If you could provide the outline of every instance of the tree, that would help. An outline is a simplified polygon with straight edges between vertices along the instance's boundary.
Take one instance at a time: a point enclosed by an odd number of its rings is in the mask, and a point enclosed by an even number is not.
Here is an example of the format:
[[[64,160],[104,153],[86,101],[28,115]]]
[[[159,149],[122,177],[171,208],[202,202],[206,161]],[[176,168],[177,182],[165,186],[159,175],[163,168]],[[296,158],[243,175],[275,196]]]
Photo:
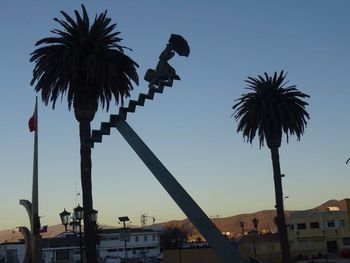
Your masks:
[[[53,19],[64,29],[55,29],[51,31],[54,35],[53,37],[43,38],[36,43],[37,48],[31,55],[30,61],[36,63],[34,70],[31,85],[35,85],[35,92],[41,92],[42,101],[46,104],[52,103],[53,110],[58,98],[67,93],[68,109],[73,106],[76,119],[79,123],[81,166],[81,180],[83,196],[84,218],[84,233],[88,262],[96,262],[96,247],[93,226],[89,219],[89,215],[93,208],[91,177],[91,150],[85,141],[91,135],[91,128],[90,124],[94,117],[99,105],[108,111],[110,102],[114,98],[116,104],[123,103],[123,99],[130,96],[130,92],[133,88],[133,83],[138,84],[138,76],[136,70],[137,65],[131,58],[124,54],[125,47],[118,44],[122,40],[118,36],[121,32],[115,32],[116,24],[111,24],[111,19],[107,17],[107,11],[95,16],[94,22],[90,25],[89,18],[84,5],[82,5],[82,15],[75,9],[75,20],[66,13],[61,11],[65,19]]]
[[[290,255],[284,214],[282,184],[279,157],[279,148],[281,144],[283,132],[288,140],[290,135],[295,135],[299,141],[305,129],[309,115],[304,108],[309,104],[302,99],[310,97],[309,96],[297,90],[295,85],[287,86],[285,80],[286,75],[282,70],[278,75],[276,71],[272,77],[265,73],[263,78],[259,74],[257,78],[248,77],[246,81],[249,92],[240,97],[233,106],[235,119],[239,122],[237,132],[242,132],[243,136],[246,141],[252,143],[257,133],[261,148],[265,141],[271,153],[275,191],[275,195],[278,225],[278,231],[282,252],[283,262],[290,262]]]
[[[244,235],[244,222],[243,221],[239,221],[241,222],[239,223],[242,231],[242,235]]]
[[[255,218],[253,218],[252,221],[254,228],[254,229],[257,233],[258,229],[259,219]]]
[[[166,225],[164,229],[161,231],[160,238],[161,248],[164,249],[172,249],[179,248],[184,244],[182,243],[187,242],[192,233],[193,232],[191,228],[184,226],[177,226],[172,224],[170,225]]]

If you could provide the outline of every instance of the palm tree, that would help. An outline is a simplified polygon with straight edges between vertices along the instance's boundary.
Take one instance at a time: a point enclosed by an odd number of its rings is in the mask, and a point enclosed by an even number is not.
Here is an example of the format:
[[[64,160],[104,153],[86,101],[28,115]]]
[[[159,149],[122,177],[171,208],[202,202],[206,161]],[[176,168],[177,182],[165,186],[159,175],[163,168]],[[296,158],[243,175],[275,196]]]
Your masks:
[[[258,229],[259,219],[255,218],[253,218],[252,221],[254,228],[254,229],[256,233]]]
[[[242,235],[244,235],[244,222],[243,221],[239,221],[241,222],[239,223],[242,231]]]
[[[309,104],[302,99],[310,97],[309,96],[297,90],[295,85],[287,86],[285,80],[286,75],[282,70],[278,75],[275,71],[273,77],[264,72],[264,77],[259,75],[255,78],[249,77],[246,81],[249,92],[241,96],[233,107],[234,111],[234,116],[238,124],[237,132],[242,132],[244,139],[252,143],[257,133],[260,143],[260,147],[263,146],[265,140],[271,152],[274,180],[279,239],[281,244],[283,262],[290,262],[290,255],[284,214],[282,186],[279,158],[279,147],[281,146],[282,134],[285,133],[288,143],[289,135],[295,135],[299,141],[302,134],[303,135],[309,116],[304,107]]]
[[[93,227],[89,219],[89,215],[93,208],[91,177],[91,150],[84,140],[90,137],[91,131],[90,123],[93,120],[99,104],[108,111],[110,102],[114,97],[116,104],[123,103],[124,97],[129,97],[134,83],[138,84],[138,76],[136,70],[137,65],[131,58],[124,54],[124,47],[118,44],[122,40],[118,36],[120,32],[115,32],[116,24],[111,24],[111,19],[107,17],[107,11],[95,16],[94,22],[90,25],[89,18],[84,5],[82,5],[82,15],[75,9],[75,20],[66,13],[61,11],[65,19],[53,19],[63,28],[51,30],[55,37],[43,38],[36,43],[37,48],[31,55],[30,61],[36,63],[33,74],[31,85],[35,85],[35,92],[41,92],[42,101],[47,105],[51,101],[53,109],[58,98],[67,93],[69,111],[73,105],[76,120],[79,122],[80,138],[81,170],[81,180],[83,196],[85,242],[88,262],[96,262],[96,252]]]

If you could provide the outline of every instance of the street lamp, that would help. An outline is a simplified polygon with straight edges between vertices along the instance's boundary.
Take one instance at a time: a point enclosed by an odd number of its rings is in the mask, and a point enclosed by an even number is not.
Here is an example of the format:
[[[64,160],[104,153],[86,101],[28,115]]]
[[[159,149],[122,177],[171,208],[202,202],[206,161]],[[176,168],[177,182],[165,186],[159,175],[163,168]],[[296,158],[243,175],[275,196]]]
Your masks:
[[[127,251],[127,242],[129,238],[129,236],[126,229],[126,222],[130,221],[131,220],[127,217],[129,216],[121,216],[123,217],[118,217],[120,223],[121,221],[123,224],[124,233],[123,234],[124,243],[125,255],[125,262],[129,261],[126,259],[128,258]],[[122,237],[121,238],[122,240]]]
[[[90,213],[90,218],[89,218],[92,223],[95,224],[96,224],[97,221],[98,211],[94,209],[92,209],[92,211]]]
[[[84,210],[78,203],[78,205],[74,210],[74,216],[77,221],[78,221],[79,225],[79,234],[80,252],[80,262],[83,263],[83,259],[82,242],[82,230],[81,221],[83,218],[84,214]]]
[[[74,209],[74,213],[75,217],[78,221],[82,220],[84,215],[84,210],[78,203],[78,206]]]
[[[65,229],[65,232],[67,232],[67,225],[69,224],[69,220],[70,216],[71,213],[66,211],[66,210],[64,207],[64,211],[59,214],[61,219],[62,225],[64,225]]]

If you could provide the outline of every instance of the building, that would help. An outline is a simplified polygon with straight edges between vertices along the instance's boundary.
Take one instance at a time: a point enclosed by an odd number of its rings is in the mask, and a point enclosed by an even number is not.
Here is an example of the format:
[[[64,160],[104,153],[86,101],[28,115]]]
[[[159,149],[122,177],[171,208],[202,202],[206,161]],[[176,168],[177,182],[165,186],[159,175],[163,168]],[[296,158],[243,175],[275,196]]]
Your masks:
[[[5,242],[1,244],[0,245],[0,261],[1,263],[14,262],[23,262],[25,251],[25,249],[24,242]]]
[[[78,235],[72,232],[66,232],[68,233],[63,233],[54,238],[48,238],[42,239],[42,254],[43,262],[47,263],[56,262],[80,262],[80,239]],[[84,242],[82,239],[82,253],[84,253]]]
[[[309,256],[321,254],[334,256],[339,255],[344,255],[350,251],[350,232],[349,217],[347,211],[342,211],[332,208],[326,211],[318,212],[304,212],[294,213],[287,219],[288,235],[290,243],[291,252],[296,256],[301,255]]]
[[[318,258],[350,258],[350,228],[348,211],[341,211],[333,206],[324,211],[307,211],[293,212],[286,218],[291,256],[295,259],[307,259],[312,260]],[[281,253],[279,241],[278,237],[278,233],[262,234],[251,233],[241,237],[239,241],[239,251],[244,258],[254,257],[254,255],[261,260],[267,260],[270,262],[279,262]]]
[[[129,260],[131,259],[137,262],[155,262],[161,258],[160,245],[160,241],[159,232],[151,229],[137,228],[119,228],[117,229],[103,229],[100,234],[101,238],[99,246],[99,253],[101,258],[110,263],[119,262],[123,259],[127,258]]]
[[[263,261],[270,262],[279,262],[281,259],[281,252],[279,240],[278,233],[267,233],[263,234],[252,231],[245,235],[241,236],[238,242],[239,253],[243,258],[248,259],[251,257],[256,258]]]
[[[100,239],[97,248],[99,262],[118,263],[127,258],[129,262],[148,262],[146,263],[157,262],[161,257],[159,232],[154,230],[141,228],[131,228],[119,229],[102,229],[99,235]],[[59,235],[54,238],[48,238],[42,239],[42,257],[44,263],[57,263],[80,262],[81,255],[79,235],[72,232],[67,232]],[[0,243],[0,263],[15,262],[24,262],[25,246],[24,242]],[[85,257],[84,242],[82,238],[82,248],[83,258]]]

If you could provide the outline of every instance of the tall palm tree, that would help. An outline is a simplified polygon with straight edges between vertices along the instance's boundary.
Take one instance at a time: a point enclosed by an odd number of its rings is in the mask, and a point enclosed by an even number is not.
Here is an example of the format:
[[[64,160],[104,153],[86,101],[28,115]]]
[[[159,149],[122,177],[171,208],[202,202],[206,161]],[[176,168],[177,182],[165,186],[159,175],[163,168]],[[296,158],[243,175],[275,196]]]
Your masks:
[[[67,93],[69,111],[73,105],[76,120],[79,122],[80,136],[81,171],[81,180],[83,196],[85,242],[88,262],[96,262],[96,252],[93,227],[89,219],[89,215],[93,208],[91,177],[91,149],[84,143],[86,138],[90,137],[91,129],[90,124],[94,117],[99,104],[108,111],[110,102],[113,97],[116,103],[123,102],[124,97],[129,97],[134,83],[138,84],[138,76],[136,70],[137,65],[131,58],[124,54],[124,47],[118,44],[122,40],[118,36],[120,32],[115,32],[116,24],[111,24],[111,19],[107,17],[107,11],[96,16],[91,26],[85,6],[82,4],[82,15],[75,9],[75,20],[62,10],[61,13],[65,19],[53,19],[63,28],[51,30],[54,36],[41,39],[36,44],[37,48],[31,55],[30,61],[36,63],[33,73],[31,85],[35,85],[35,92],[41,92],[42,101],[47,105],[51,101],[53,109],[58,98]]]
[[[252,221],[254,228],[255,231],[257,232],[258,229],[259,219],[255,218],[253,218]]]
[[[279,157],[279,147],[281,146],[282,134],[285,133],[288,143],[289,135],[295,135],[299,141],[305,130],[309,116],[304,107],[309,104],[302,99],[310,97],[309,96],[297,90],[295,85],[290,86],[286,86],[287,82],[285,80],[286,75],[282,70],[279,74],[275,72],[273,77],[264,72],[264,77],[258,75],[257,78],[248,77],[246,81],[249,92],[240,97],[233,106],[235,119],[239,122],[237,132],[242,132],[244,139],[252,143],[257,133],[260,143],[260,147],[263,146],[265,140],[271,152],[275,190],[275,195],[279,236],[282,252],[283,262],[290,262],[290,255],[284,214],[282,184]]]
[[[242,231],[242,235],[244,235],[244,222],[243,221],[239,221],[241,222],[239,223]]]

